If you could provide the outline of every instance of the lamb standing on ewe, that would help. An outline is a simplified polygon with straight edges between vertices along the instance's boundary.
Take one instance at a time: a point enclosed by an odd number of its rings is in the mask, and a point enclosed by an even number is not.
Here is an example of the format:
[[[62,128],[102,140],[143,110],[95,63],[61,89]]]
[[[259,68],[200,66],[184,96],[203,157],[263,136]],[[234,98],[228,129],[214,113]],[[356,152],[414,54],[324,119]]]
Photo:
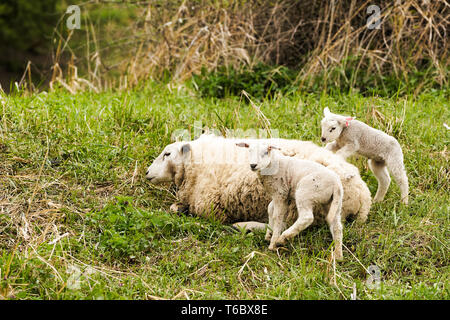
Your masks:
[[[342,159],[331,152],[319,147],[311,142],[280,139],[263,139],[259,140],[245,139],[228,139],[211,135],[203,135],[199,139],[186,142],[176,142],[166,146],[159,156],[155,159],[148,169],[147,176],[151,183],[174,183],[177,188],[178,201],[170,207],[172,211],[188,211],[192,214],[205,217],[212,215],[224,223],[246,222],[239,225],[248,228],[258,227],[262,229],[266,227],[263,223],[267,221],[267,208],[270,200],[257,176],[248,166],[248,150],[236,146],[236,142],[243,141],[249,143],[253,141],[259,141],[277,145],[282,148],[287,155],[302,159],[312,160],[326,166],[333,171],[340,177],[344,191],[342,214],[343,219],[353,214],[359,223],[364,223],[370,210],[371,202],[370,191],[360,176],[357,168]],[[314,209],[323,212],[328,212],[328,207]],[[296,214],[295,203],[288,209]]]
[[[266,240],[270,240],[269,249],[273,250],[295,236],[314,222],[314,216],[313,209],[319,204],[331,204],[325,218],[330,228],[335,244],[335,255],[337,260],[342,260],[342,234],[341,213],[343,193],[343,188],[339,178],[334,172],[319,164],[308,160],[302,160],[283,155],[277,151],[277,147],[260,143],[250,145],[244,142],[237,144],[237,146],[249,148],[249,155],[250,169],[256,173],[265,190],[270,196],[272,200],[268,206],[269,228],[266,234]],[[285,226],[288,219],[289,200],[295,201],[297,212],[297,217],[294,223],[285,230]]]
[[[322,131],[322,142],[327,142],[326,149],[330,150],[341,156],[345,159],[351,155],[357,153],[369,158],[368,163],[378,182],[378,189],[374,198],[375,202],[382,201],[389,187],[391,180],[389,174],[388,169],[394,177],[401,191],[401,199],[404,204],[408,204],[408,180],[403,161],[403,155],[401,147],[396,139],[379,130],[373,128],[353,118],[331,113],[329,109],[325,107],[324,112],[324,117],[321,123]]]

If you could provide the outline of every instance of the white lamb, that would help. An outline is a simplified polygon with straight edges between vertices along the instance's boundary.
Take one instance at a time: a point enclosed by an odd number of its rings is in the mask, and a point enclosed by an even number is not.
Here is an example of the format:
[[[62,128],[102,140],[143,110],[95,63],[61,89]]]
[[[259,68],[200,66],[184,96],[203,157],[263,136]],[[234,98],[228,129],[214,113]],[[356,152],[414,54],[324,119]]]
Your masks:
[[[187,211],[192,214],[205,217],[212,215],[216,219],[226,223],[233,223],[244,222],[243,227],[255,227],[266,228],[263,223],[267,221],[267,207],[270,200],[257,176],[248,166],[248,150],[236,146],[236,142],[242,141],[251,143],[252,139],[230,139],[209,135],[205,135],[196,140],[184,142],[176,142],[166,146],[162,152],[153,162],[148,169],[147,176],[151,183],[157,184],[164,183],[174,183],[177,188],[178,201],[170,207],[172,211]],[[297,158],[311,160],[326,166],[333,171],[340,177],[344,190],[344,197],[342,211],[342,219],[353,214],[356,218],[357,222],[364,223],[370,210],[371,202],[370,191],[359,175],[358,169],[333,153],[310,142],[294,140],[276,139],[261,140],[282,147],[284,152]],[[328,212],[328,207],[316,208],[317,211]],[[296,214],[295,204],[290,210]],[[258,223],[248,223],[250,220]]]
[[[343,206],[341,215],[343,222],[347,217],[352,216],[356,218],[356,222],[362,224],[367,220],[371,205],[371,197],[370,192],[367,186],[360,176],[359,171],[356,167],[330,151],[319,147],[310,141],[306,141],[282,139],[222,139],[228,142],[245,142],[250,144],[255,143],[265,143],[281,147],[281,151],[283,155],[290,156],[300,159],[310,160],[320,164],[335,172],[340,177],[344,190]],[[327,212],[328,208],[323,208],[323,212]],[[295,204],[293,204],[292,210],[295,211]],[[219,139],[215,136],[215,140]]]
[[[265,190],[270,196],[272,200],[268,206],[269,228],[266,234],[266,240],[270,240],[269,249],[273,250],[295,236],[314,222],[314,208],[318,205],[325,205],[330,204],[329,210],[326,214],[325,218],[330,228],[335,245],[335,256],[337,260],[342,260],[342,232],[341,215],[343,188],[339,178],[334,172],[315,162],[282,155],[277,149],[280,148],[263,143],[255,143],[251,145],[243,142],[236,145],[249,148],[249,157],[250,169],[256,173]],[[286,224],[289,220],[289,205],[290,201],[296,202],[297,216],[294,223],[285,230]]]
[[[397,140],[393,137],[379,130],[373,128],[351,117],[347,117],[331,113],[329,109],[325,107],[324,112],[324,117],[321,122],[322,132],[322,141],[327,142],[326,149],[330,150],[341,156],[345,159],[355,153],[362,155],[369,158],[368,163],[378,182],[378,189],[374,198],[375,202],[382,201],[389,187],[391,180],[389,174],[388,169],[394,177],[400,189],[402,202],[408,205],[408,180],[403,161],[403,155],[401,147]]]

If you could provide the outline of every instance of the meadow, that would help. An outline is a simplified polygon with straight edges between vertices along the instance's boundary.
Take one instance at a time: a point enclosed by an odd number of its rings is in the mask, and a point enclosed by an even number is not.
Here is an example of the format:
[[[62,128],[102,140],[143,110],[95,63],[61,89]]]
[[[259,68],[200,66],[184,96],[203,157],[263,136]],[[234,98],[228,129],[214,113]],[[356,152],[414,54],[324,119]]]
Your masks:
[[[222,99],[201,97],[191,84],[164,84],[149,81],[127,91],[109,90],[100,93],[82,92],[71,94],[62,89],[32,94],[18,92],[0,97],[0,299],[349,299],[355,291],[358,299],[449,299],[450,261],[450,240],[449,202],[450,176],[448,161],[449,130],[443,125],[450,122],[450,107],[448,90],[432,90],[418,95],[364,96],[356,92],[336,92],[329,94],[301,92],[275,94],[272,99],[252,100],[283,138],[307,140],[320,144],[320,123],[323,107],[328,106],[333,112],[349,114],[396,137],[402,145],[410,184],[410,205],[400,205],[399,191],[393,180],[385,201],[373,205],[367,223],[361,226],[349,221],[344,226],[344,261],[336,264],[331,257],[331,236],[326,225],[308,228],[277,253],[268,250],[263,232],[243,233],[217,222],[187,215],[170,213],[168,207],[177,200],[173,186],[153,186],[144,179],[146,168],[171,140],[173,131],[182,129],[193,133],[196,120],[206,127],[224,132],[228,129],[265,129],[253,105],[243,96],[227,96]],[[363,158],[354,157],[349,160],[356,164],[374,196],[378,184]],[[379,271],[379,279],[369,273],[375,269]]]

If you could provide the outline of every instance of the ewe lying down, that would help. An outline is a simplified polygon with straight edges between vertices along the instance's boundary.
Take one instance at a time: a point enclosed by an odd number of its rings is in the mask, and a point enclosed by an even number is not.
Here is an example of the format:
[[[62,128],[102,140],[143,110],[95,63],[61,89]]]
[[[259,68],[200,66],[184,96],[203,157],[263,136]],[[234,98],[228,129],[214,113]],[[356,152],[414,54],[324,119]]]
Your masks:
[[[257,173],[258,178],[267,194],[272,198],[268,207],[269,227],[266,234],[266,240],[270,240],[269,249],[273,250],[295,236],[314,222],[314,208],[318,205],[330,204],[329,210],[326,214],[325,219],[329,226],[335,243],[335,255],[337,260],[342,260],[342,235],[341,212],[343,192],[343,188],[339,178],[333,171],[315,162],[308,160],[303,160],[283,155],[277,147],[263,143],[255,143],[251,145],[244,143],[238,143],[237,146],[249,148],[249,165],[251,170]],[[295,202],[298,217],[288,217],[289,200]],[[293,224],[286,229],[286,221],[295,220]]]
[[[217,219],[225,223],[245,222],[244,227],[264,226],[256,222],[267,223],[267,208],[271,198],[265,191],[255,172],[251,171],[248,165],[248,153],[246,149],[237,147],[235,143],[240,142],[252,143],[257,140],[249,139],[230,139],[209,135],[203,135],[199,139],[188,142],[176,142],[166,146],[162,152],[154,161],[148,169],[147,176],[151,183],[174,183],[177,188],[178,203],[173,205],[171,209],[183,210],[187,209],[191,214],[207,217],[213,215]],[[340,178],[344,191],[341,219],[353,215],[360,224],[367,219],[371,204],[370,192],[360,176],[357,168],[332,153],[310,142],[280,139],[262,139],[257,141],[269,143],[281,147],[285,155],[294,156],[300,159],[307,159],[320,163],[335,172]],[[314,211],[325,213],[329,211],[329,205],[320,205]],[[295,203],[289,203],[290,216],[296,217]]]
[[[245,155],[247,151],[243,150],[238,154],[217,147],[217,145],[212,145],[207,149],[202,140],[198,139],[190,142],[176,142],[167,146],[160,155],[156,158],[148,169],[146,178],[155,184],[173,182],[177,188],[178,203],[171,205],[171,210],[180,211],[189,211],[189,213],[204,217],[209,217],[213,215],[216,219],[225,223],[231,223],[239,221],[252,221],[265,222],[267,218],[267,206],[269,202],[261,184],[256,183],[256,176],[247,167],[246,157],[238,158]],[[233,142],[232,149],[240,149]]]

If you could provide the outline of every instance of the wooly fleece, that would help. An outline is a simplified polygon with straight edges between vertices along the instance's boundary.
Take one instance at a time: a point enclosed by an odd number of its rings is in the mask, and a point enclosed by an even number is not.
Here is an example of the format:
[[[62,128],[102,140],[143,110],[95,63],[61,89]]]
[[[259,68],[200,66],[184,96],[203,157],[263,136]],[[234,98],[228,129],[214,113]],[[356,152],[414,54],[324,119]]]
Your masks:
[[[248,150],[236,146],[237,142],[246,142],[250,143],[256,139],[228,139],[211,135],[202,135],[199,139],[187,142],[178,142],[168,145],[148,169],[147,176],[152,183],[174,182],[177,187],[178,203],[170,208],[180,210],[187,210],[192,214],[205,217],[211,216],[225,223],[232,223],[242,221],[248,221],[267,222],[267,208],[271,198],[265,191],[255,172],[251,172],[248,162]],[[319,163],[334,171],[340,177],[344,191],[342,211],[342,220],[351,215],[356,216],[356,220],[361,223],[366,221],[371,205],[370,191],[360,177],[358,169],[341,158],[326,150],[310,142],[280,139],[257,139],[280,147],[285,155],[294,156],[300,159],[308,159]],[[295,203],[291,203],[289,208],[294,218],[296,215]],[[328,206],[323,206],[315,209],[324,212],[328,212]],[[172,151],[169,156],[164,156],[168,150]],[[165,176],[161,181],[156,176]]]

